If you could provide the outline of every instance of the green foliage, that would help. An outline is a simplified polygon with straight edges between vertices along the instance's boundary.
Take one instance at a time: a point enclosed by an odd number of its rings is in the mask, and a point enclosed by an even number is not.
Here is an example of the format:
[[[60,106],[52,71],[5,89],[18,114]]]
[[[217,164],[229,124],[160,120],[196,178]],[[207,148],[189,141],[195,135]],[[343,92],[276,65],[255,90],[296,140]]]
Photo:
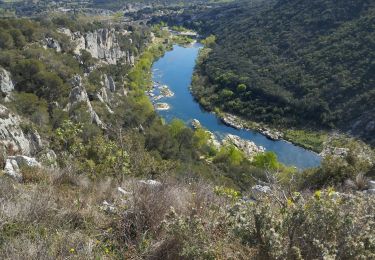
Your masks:
[[[374,79],[374,34],[375,4],[366,0],[355,1],[347,0],[339,2],[331,0],[321,0],[310,2],[294,0],[290,1],[239,1],[193,14],[196,20],[189,18],[189,11],[179,18],[184,20],[184,25],[199,29],[204,35],[212,34],[217,37],[216,43],[204,61],[198,64],[198,72],[202,78],[198,84],[193,84],[193,92],[206,108],[218,107],[222,110],[239,114],[252,120],[287,127],[292,126],[324,128],[338,128],[349,131],[361,116],[361,122],[368,122],[370,115],[374,113],[371,101],[374,97],[373,85]],[[365,130],[366,124],[362,123],[353,130],[367,140],[373,142],[374,130]],[[321,149],[321,142],[315,138],[311,142],[303,141],[310,148]],[[299,135],[297,139],[307,139]]]
[[[254,166],[265,169],[276,170],[278,167],[279,169],[280,164],[277,159],[277,155],[273,152],[264,152],[266,153],[261,153],[255,156],[254,157],[252,163]]]
[[[213,48],[215,45],[216,41],[216,37],[215,35],[211,35],[209,36],[200,42],[203,42],[201,43],[205,45],[205,47],[209,48]]]
[[[302,130],[287,129],[285,132],[284,138],[313,151],[317,152],[321,152],[322,151],[324,142],[327,140],[327,135],[323,133],[318,132],[314,132]]]
[[[64,150],[76,155],[82,152],[83,148],[80,137],[79,136],[82,132],[82,125],[78,123],[79,124],[76,124],[69,120],[67,120],[62,123],[61,127],[57,128],[56,131],[56,138]]]
[[[30,118],[32,122],[41,127],[48,125],[49,121],[49,117],[48,108],[47,102],[43,99],[39,98],[34,94],[30,93],[18,92],[19,93],[14,93],[13,98],[14,101],[12,102],[16,109],[19,114]]]
[[[239,150],[234,146],[230,145],[231,146],[223,146],[217,154],[214,159],[214,162],[224,162],[229,164],[230,165],[240,165],[241,163],[245,158],[245,156],[243,152]]]

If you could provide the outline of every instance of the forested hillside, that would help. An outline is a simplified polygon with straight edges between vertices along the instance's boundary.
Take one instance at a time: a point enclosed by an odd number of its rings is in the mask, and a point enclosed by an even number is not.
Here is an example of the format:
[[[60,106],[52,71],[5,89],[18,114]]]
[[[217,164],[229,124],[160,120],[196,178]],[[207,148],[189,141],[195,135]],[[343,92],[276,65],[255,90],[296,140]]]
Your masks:
[[[197,17],[186,16],[185,24],[198,29],[207,35],[212,34],[216,36],[216,45],[210,46],[213,50],[198,69],[202,77],[200,83],[195,84],[193,90],[203,105],[213,108],[218,107],[224,110],[240,114],[252,120],[266,122],[276,125],[327,128],[337,128],[357,134],[374,144],[375,128],[374,116],[375,94],[375,2],[366,0],[354,1],[347,0],[343,1],[324,0],[312,1],[287,0],[289,1],[260,1],[236,3],[201,14]]]

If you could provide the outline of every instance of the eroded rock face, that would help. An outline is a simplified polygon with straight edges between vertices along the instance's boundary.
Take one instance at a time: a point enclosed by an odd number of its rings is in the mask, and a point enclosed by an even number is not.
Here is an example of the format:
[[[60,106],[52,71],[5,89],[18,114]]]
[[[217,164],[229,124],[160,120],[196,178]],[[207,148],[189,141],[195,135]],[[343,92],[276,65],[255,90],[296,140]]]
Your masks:
[[[106,88],[112,92],[115,92],[116,90],[116,85],[114,79],[113,80],[112,76],[107,76],[107,74],[104,74],[103,77],[103,84]]]
[[[265,150],[262,146],[258,146],[254,143],[250,141],[241,139],[239,136],[228,134],[224,140],[223,141],[224,144],[231,144],[238,148],[239,150],[243,151],[248,158],[252,158],[255,155],[262,152],[265,152]]]
[[[11,79],[11,75],[10,72],[9,72],[3,68],[0,67],[0,94],[7,99],[11,93],[14,89],[14,85]]]
[[[30,142],[22,130],[20,125],[22,121],[19,116],[12,113],[4,106],[0,104],[0,144],[9,149],[13,150],[14,153],[21,153],[27,155],[31,155],[31,147]]]
[[[103,123],[97,114],[94,110],[92,106],[85,88],[82,83],[82,78],[78,75],[73,78],[71,83],[74,86],[70,93],[69,98],[69,102],[66,108],[67,111],[71,110],[72,107],[77,104],[82,102],[87,104],[88,111],[90,115],[92,122],[104,129],[106,128],[105,124]]]
[[[88,32],[84,34],[80,32],[76,32],[72,33],[69,29],[61,28],[59,32],[63,33],[71,38],[71,40],[75,43],[76,47],[74,52],[79,55],[81,50],[85,50],[89,52],[94,58],[100,59],[110,64],[115,64],[121,60],[128,64],[134,65],[134,55],[128,51],[121,50],[118,40],[117,33],[114,29],[99,29],[93,32]]]

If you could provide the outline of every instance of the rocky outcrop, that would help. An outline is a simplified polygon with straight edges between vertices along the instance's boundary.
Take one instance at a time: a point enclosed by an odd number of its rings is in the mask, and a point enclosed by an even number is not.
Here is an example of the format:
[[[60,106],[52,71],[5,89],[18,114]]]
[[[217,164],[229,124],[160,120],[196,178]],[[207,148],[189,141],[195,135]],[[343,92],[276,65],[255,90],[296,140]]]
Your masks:
[[[57,52],[61,52],[62,49],[60,43],[56,40],[52,38],[47,38],[45,39],[44,40],[44,48],[49,48],[53,49]]]
[[[245,121],[238,117],[234,115],[228,113],[221,117],[221,121],[226,125],[232,127],[236,129],[239,129],[254,130],[260,133],[266,137],[271,140],[279,140],[283,138],[283,133],[274,129],[269,128],[265,126],[261,126],[260,124],[254,123],[254,126],[250,127],[249,128],[247,124]]]
[[[262,146],[258,146],[254,143],[253,142],[241,139],[239,136],[228,134],[223,141],[223,143],[228,145],[229,144],[233,145],[240,150],[244,152],[247,157],[251,159],[253,156],[259,153],[265,152],[265,150]]]
[[[193,119],[191,124],[194,129],[197,129],[202,127],[200,121],[196,119]]]
[[[89,52],[93,57],[101,60],[109,64],[115,64],[121,60],[125,63],[129,64],[134,65],[134,55],[130,51],[126,51],[121,49],[118,41],[118,32],[115,31],[115,29],[99,29],[92,32],[88,32],[83,34],[80,32],[76,32],[72,33],[69,29],[61,28],[59,32],[63,33],[71,38],[71,40],[75,43],[76,47],[74,51],[76,54],[80,54],[81,50],[85,50]],[[129,41],[130,44],[130,38]]]
[[[116,90],[116,85],[114,79],[113,80],[112,76],[107,76],[109,75],[105,74],[103,76],[103,84],[106,88],[107,89],[112,92],[115,92]]]
[[[104,129],[106,128],[105,124],[103,123],[97,114],[94,110],[89,99],[88,95],[84,86],[83,87],[82,78],[78,75],[77,75],[72,79],[71,84],[74,86],[70,93],[69,98],[69,102],[65,110],[70,111],[74,105],[78,104],[79,103],[85,103],[87,106],[92,122]]]
[[[236,116],[228,114],[222,117],[221,118],[222,122],[226,125],[232,127],[236,129],[242,129],[244,128],[243,124],[239,122],[239,120]]]
[[[39,135],[36,130],[30,130],[25,134],[21,127],[22,119],[17,115],[12,113],[4,106],[0,104],[0,145],[7,147],[8,150],[12,150],[12,153],[17,153],[27,155],[35,155],[42,147],[42,142]]]
[[[11,79],[11,75],[10,72],[9,72],[3,68],[0,67],[0,94],[4,97],[6,101],[9,99],[11,93],[14,89],[14,85]]]
[[[22,178],[21,168],[26,166],[27,167],[41,167],[41,164],[34,158],[26,156],[20,155],[16,156],[9,156],[6,161],[4,171],[7,175],[21,182]]]

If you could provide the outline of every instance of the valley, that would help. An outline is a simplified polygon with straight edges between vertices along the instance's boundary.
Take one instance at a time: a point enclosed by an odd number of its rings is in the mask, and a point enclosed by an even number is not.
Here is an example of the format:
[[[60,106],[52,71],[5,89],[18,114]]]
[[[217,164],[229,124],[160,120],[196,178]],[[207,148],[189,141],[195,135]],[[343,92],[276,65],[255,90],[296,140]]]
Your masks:
[[[374,228],[375,202],[374,89],[373,56],[374,52],[374,6],[372,1],[327,0],[307,1],[288,0],[180,1],[117,0],[53,1],[0,1],[0,259],[273,259],[371,259],[375,257]]]

